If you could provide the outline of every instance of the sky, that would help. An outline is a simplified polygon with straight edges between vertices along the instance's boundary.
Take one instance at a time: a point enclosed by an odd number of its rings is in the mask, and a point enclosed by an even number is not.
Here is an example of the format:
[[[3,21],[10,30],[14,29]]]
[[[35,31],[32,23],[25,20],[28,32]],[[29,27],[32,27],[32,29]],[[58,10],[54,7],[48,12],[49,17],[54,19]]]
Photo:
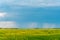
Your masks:
[[[60,0],[0,0],[0,28],[60,28]]]

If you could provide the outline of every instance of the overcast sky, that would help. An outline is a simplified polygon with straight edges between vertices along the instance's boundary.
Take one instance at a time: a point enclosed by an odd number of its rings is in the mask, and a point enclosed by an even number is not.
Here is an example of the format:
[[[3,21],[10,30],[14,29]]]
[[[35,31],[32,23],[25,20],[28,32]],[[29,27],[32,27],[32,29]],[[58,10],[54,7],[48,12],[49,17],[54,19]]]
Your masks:
[[[0,28],[60,28],[60,0],[0,0]]]

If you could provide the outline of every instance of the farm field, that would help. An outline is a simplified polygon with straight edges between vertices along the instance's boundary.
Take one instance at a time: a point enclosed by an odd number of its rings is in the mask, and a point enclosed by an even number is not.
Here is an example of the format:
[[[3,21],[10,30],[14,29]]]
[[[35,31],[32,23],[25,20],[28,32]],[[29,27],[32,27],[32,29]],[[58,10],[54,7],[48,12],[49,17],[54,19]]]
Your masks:
[[[9,28],[11,29],[4,28],[6,29],[0,29],[0,40],[60,40],[60,29],[17,29]]]

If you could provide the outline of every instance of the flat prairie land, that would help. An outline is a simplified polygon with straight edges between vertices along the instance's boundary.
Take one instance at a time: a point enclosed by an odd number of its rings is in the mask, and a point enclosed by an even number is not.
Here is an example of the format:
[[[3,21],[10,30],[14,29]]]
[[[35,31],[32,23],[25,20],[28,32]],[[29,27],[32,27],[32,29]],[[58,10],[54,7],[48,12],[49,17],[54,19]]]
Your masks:
[[[0,40],[60,40],[60,29],[22,29],[10,28],[11,29],[7,28],[3,29],[5,28],[1,28],[0,31]]]

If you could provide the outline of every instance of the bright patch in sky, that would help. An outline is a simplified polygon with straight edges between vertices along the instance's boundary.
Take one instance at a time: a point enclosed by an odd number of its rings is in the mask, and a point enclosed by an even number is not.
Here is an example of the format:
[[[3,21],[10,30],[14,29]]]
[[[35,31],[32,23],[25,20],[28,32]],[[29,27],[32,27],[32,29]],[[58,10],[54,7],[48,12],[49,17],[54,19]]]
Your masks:
[[[17,26],[15,22],[11,21],[1,21],[0,24],[0,28],[17,28]]]
[[[36,28],[37,27],[37,23],[33,22],[34,23],[28,23],[27,29],[28,28]]]
[[[7,14],[8,13],[0,12],[0,17],[5,17]]]
[[[44,23],[43,26],[43,28],[55,28],[56,26],[56,24],[46,23]]]

